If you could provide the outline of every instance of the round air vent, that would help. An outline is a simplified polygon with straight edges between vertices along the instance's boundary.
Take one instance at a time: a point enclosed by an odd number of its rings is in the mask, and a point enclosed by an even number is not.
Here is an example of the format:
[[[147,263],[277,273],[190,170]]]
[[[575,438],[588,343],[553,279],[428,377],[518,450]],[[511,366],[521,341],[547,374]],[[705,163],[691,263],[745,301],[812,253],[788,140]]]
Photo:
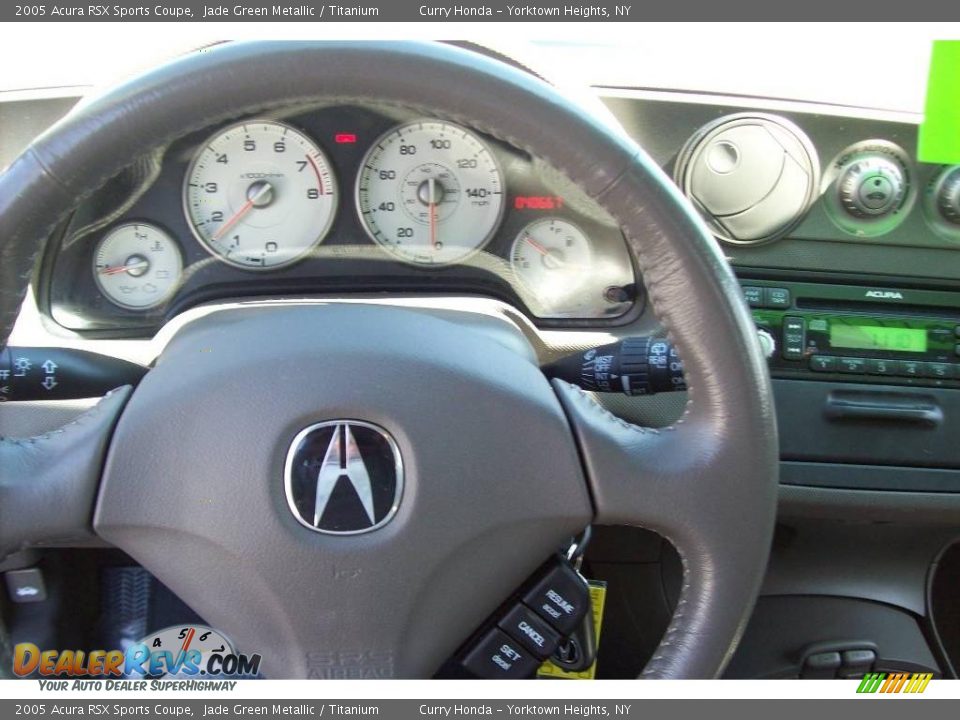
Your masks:
[[[798,224],[816,198],[819,185],[819,162],[815,148],[802,130],[784,118],[760,114],[736,114],[721,118],[703,127],[687,141],[677,158],[675,180],[686,195],[697,207],[718,238],[734,244],[755,244],[780,238]]]

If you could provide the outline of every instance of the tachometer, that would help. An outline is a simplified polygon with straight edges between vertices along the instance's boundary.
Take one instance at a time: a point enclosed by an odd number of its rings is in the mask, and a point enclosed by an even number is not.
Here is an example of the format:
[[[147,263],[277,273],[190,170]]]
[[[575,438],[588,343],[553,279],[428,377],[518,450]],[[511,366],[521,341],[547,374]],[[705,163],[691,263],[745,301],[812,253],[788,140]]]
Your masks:
[[[357,205],[364,226],[371,237],[389,253],[407,262],[426,265],[443,265],[461,262],[485,245],[496,228],[503,210],[503,185],[501,171],[494,155],[480,138],[460,126],[436,120],[422,120],[397,127],[379,139],[365,157],[357,182]]]
[[[208,250],[227,263],[249,269],[271,269],[295,262],[323,240],[331,226],[337,205],[337,185],[327,158],[315,143],[294,128],[273,120],[258,120],[236,124],[221,131],[198,152],[187,173],[183,193],[185,211],[194,234]]]

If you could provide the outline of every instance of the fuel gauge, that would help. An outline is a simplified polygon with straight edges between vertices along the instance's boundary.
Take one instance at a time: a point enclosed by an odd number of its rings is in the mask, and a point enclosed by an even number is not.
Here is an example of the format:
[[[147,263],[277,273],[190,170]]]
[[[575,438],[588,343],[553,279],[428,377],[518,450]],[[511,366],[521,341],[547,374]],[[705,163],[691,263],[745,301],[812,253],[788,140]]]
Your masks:
[[[543,314],[565,314],[577,310],[584,300],[578,296],[591,277],[593,266],[593,253],[590,239],[579,227],[564,219],[553,217],[532,221],[518,234],[511,249],[511,265],[518,280],[539,304]]]
[[[116,227],[103,237],[99,243],[94,254],[94,277],[101,292],[113,303],[126,309],[143,310],[158,306],[168,299],[180,283],[183,267],[182,257],[177,243],[168,233],[153,225],[145,223],[130,223]]]

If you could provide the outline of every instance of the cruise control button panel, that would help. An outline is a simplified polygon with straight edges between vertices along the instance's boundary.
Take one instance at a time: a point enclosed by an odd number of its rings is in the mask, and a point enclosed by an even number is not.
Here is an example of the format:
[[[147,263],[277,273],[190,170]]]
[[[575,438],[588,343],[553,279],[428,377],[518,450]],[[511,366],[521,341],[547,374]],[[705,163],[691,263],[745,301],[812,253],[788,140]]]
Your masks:
[[[589,589],[579,574],[571,567],[563,562],[552,567],[544,576],[524,597],[524,603],[565,636],[573,631],[586,614],[590,603]]]
[[[560,634],[536,614],[524,605],[520,604],[509,611],[505,617],[500,621],[499,626],[503,631],[522,644],[525,648],[539,657],[545,658],[552,655],[560,643]]]
[[[501,630],[493,628],[464,657],[463,664],[466,669],[480,677],[490,679],[523,679],[531,676],[542,661],[534,656],[519,643],[507,635]]]
[[[582,634],[586,624],[593,632],[590,586],[565,557],[557,556],[512,595],[494,615],[478,628],[473,637],[456,655],[457,667],[455,673],[465,670],[471,675],[486,679],[531,677],[544,661],[550,658],[575,635]],[[585,657],[591,664],[595,658],[596,645],[590,642]]]

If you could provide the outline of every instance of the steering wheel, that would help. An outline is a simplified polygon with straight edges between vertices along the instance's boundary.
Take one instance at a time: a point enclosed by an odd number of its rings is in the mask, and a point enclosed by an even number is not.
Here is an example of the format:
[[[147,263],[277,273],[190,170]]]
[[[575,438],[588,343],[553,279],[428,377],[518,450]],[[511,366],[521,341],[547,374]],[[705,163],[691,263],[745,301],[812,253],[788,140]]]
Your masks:
[[[227,45],[185,58],[148,73],[81,107],[39,138],[0,177],[0,341],[8,337],[45,238],[86,196],[136,159],[211,123],[303,102],[354,101],[395,104],[469,125],[542,159],[567,176],[619,222],[648,289],[650,305],[683,358],[690,398],[682,419],[666,429],[641,428],[615,418],[576,387],[545,378],[528,356],[459,323],[395,307],[339,303],[230,308],[189,323],[178,331],[137,389],[118,388],[74,423],[42,439],[0,442],[0,556],[25,547],[79,544],[94,534],[132,556],[241,649],[263,654],[263,673],[274,677],[345,676],[429,677],[483,619],[566,539],[591,523],[643,526],[669,539],[682,559],[683,577],[677,610],[643,676],[658,678],[705,678],[719,675],[741,636],[765,568],[776,509],[777,442],[770,384],[753,325],[735,278],[705,226],[665,175],[641,149],[547,84],[517,69],[454,47],[430,43],[260,42]],[[285,458],[296,435],[313,424],[342,418],[365,422],[387,431],[402,457],[405,486],[393,520],[371,533],[324,535],[303,528],[286,504],[283,479]]]

